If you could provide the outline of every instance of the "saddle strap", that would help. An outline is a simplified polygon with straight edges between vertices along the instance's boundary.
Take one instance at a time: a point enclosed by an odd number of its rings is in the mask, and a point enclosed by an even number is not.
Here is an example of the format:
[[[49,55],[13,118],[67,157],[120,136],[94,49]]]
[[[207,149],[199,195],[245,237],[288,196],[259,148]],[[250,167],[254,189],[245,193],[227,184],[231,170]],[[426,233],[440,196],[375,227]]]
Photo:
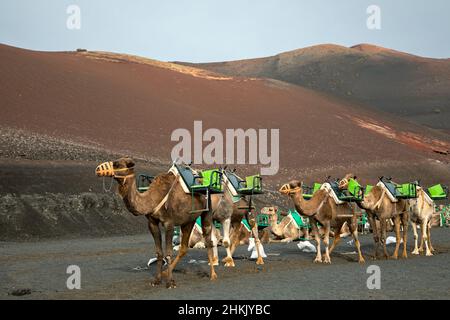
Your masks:
[[[157,206],[154,211],[154,213],[158,212],[167,201],[171,191],[172,191],[175,186],[179,180],[179,176],[177,175],[176,174],[175,179],[171,187],[166,195],[162,200]]]

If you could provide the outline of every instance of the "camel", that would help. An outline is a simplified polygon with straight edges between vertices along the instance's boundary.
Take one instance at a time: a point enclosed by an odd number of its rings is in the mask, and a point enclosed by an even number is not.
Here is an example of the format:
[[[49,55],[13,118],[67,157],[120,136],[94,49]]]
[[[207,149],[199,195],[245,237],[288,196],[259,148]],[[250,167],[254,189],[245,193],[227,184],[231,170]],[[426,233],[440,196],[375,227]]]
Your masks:
[[[255,263],[260,265],[264,263],[260,250],[261,241],[259,239],[257,226],[255,222],[254,216],[248,202],[244,195],[236,202],[234,202],[232,195],[227,184],[223,178],[222,183],[224,194],[215,194],[211,196],[213,220],[221,223],[224,235],[222,241],[222,245],[226,248],[227,256],[222,261],[225,267],[235,267],[233,256],[236,247],[252,235],[255,239],[257,245],[256,249],[258,257]],[[213,261],[214,265],[218,265],[218,253],[217,246],[219,237],[213,231],[212,237],[214,257]],[[245,216],[251,227],[250,236],[242,227],[242,220]],[[192,241],[199,241],[198,234]],[[201,248],[201,242],[197,245]],[[213,230],[215,229],[213,224]]]
[[[142,193],[137,190],[134,170],[135,164],[131,158],[121,158],[115,161],[102,163],[96,169],[97,176],[106,176],[113,177],[118,184],[118,193],[122,198],[128,210],[135,216],[145,216],[148,220],[148,226],[155,242],[157,261],[157,268],[155,279],[151,282],[152,286],[160,285],[162,276],[167,278],[166,288],[175,288],[176,284],[173,278],[173,271],[181,258],[185,256],[188,250],[189,238],[197,217],[201,216],[203,234],[205,235],[206,246],[208,250],[208,259],[210,266],[210,280],[217,279],[213,261],[214,257],[211,238],[212,226],[212,215],[207,211],[192,213],[192,208],[206,208],[206,201],[204,195],[194,194],[186,194],[179,182],[179,177],[170,172],[158,175],[150,185],[148,190]],[[172,262],[173,249],[172,240],[175,226],[180,226],[183,234],[179,251],[176,257]],[[165,229],[165,244],[166,250],[164,255],[162,244],[160,225]],[[168,268],[162,273],[163,260],[167,260]]]
[[[434,249],[431,243],[431,222],[433,215],[435,211],[434,201],[428,196],[422,187],[417,187],[417,199],[409,199],[410,213],[410,218],[413,229],[415,245],[412,254],[419,255],[423,250],[423,245],[425,242],[426,252],[426,256],[433,256],[432,252]],[[420,247],[418,247],[418,241],[417,224],[421,225],[420,226],[422,235],[421,240]]]
[[[364,195],[364,200],[357,204],[362,208],[365,209],[368,215],[369,222],[373,230],[375,246],[374,251],[374,258],[378,257],[379,242],[383,243],[384,257],[387,258],[388,256],[386,245],[387,222],[391,219],[394,223],[394,228],[396,236],[396,246],[393,254],[390,258],[394,259],[398,259],[398,253],[401,239],[400,228],[403,224],[403,248],[402,257],[407,259],[407,252],[406,248],[407,240],[407,234],[409,214],[408,215],[409,206],[407,201],[403,199],[399,199],[398,202],[392,202],[380,186],[374,186],[368,193]],[[376,220],[377,218],[380,222],[380,232],[378,232]]]
[[[293,219],[290,215],[285,215],[278,224],[278,216],[275,210],[271,208],[268,213],[269,217],[270,229],[271,234],[276,238],[274,239],[269,239],[269,243],[277,243],[279,242],[284,243],[288,243],[297,240],[302,237],[308,237],[309,235],[308,229],[299,229]]]
[[[196,227],[194,226],[189,239],[189,248],[203,249],[206,248],[205,239],[202,232],[201,227]],[[213,246],[215,241],[217,242],[217,245],[221,245],[222,241],[222,237],[219,230],[213,226],[212,236]],[[216,262],[216,257],[214,260],[215,265],[216,265],[215,260]]]
[[[358,237],[356,207],[354,204],[348,203],[337,205],[327,190],[321,189],[315,192],[310,200],[303,199],[303,183],[297,180],[294,180],[281,187],[280,192],[289,196],[292,200],[297,211],[302,215],[309,217],[312,229],[317,245],[317,254],[313,263],[325,263],[330,264],[331,260],[330,255],[340,240],[340,231],[344,223],[347,222],[355,244],[358,254],[358,263],[364,263],[365,261],[361,251],[360,244]],[[322,261],[321,244],[321,239],[317,223],[320,223],[324,229],[324,235],[323,240],[325,247],[325,253]],[[332,246],[329,249],[329,241],[331,226],[339,232],[336,232]]]

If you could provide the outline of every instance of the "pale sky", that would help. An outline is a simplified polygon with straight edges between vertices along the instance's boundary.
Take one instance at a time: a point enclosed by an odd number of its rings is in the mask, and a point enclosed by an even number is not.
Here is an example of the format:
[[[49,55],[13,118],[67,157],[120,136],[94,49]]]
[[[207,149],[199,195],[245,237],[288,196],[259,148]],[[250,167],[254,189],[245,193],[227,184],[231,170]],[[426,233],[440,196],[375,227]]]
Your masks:
[[[331,43],[349,46],[361,43],[370,43],[423,56],[439,58],[450,58],[450,1],[444,0],[272,0],[130,0],[0,0],[0,43],[36,50],[55,51],[73,50],[80,48],[134,54],[166,61],[184,61],[199,62],[220,61],[267,56],[316,44]],[[68,5],[78,5],[81,11],[81,30],[69,30],[66,25],[68,16],[66,12]],[[366,11],[369,5],[378,5],[381,10],[381,30],[369,30],[366,25],[368,15]]]

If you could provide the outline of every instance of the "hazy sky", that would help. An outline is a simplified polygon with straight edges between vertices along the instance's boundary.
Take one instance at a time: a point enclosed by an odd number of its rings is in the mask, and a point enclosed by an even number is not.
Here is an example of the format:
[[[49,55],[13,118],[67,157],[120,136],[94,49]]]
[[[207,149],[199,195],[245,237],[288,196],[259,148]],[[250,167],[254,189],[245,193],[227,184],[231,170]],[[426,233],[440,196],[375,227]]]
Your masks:
[[[272,0],[80,0],[0,0],[0,43],[31,49],[58,51],[80,48],[135,54],[167,61],[173,60],[199,62],[230,60],[266,56],[315,44],[332,43],[348,46],[360,43],[370,43],[429,57],[450,58],[450,0],[444,0]],[[65,24],[69,16],[66,12],[68,5],[77,4],[81,11],[81,30],[69,30]],[[369,5],[378,5],[381,10],[381,30],[369,30],[366,25],[368,15],[366,11]]]

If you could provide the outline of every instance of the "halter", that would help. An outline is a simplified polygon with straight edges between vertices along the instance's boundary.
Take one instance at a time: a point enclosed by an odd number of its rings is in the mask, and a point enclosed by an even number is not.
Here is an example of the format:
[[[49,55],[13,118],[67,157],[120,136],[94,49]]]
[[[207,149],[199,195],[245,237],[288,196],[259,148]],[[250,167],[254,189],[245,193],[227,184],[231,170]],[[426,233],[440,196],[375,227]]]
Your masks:
[[[292,189],[289,184],[285,184],[279,189],[279,193],[280,192],[287,195],[295,194],[301,191],[301,187],[296,187]]]
[[[134,168],[134,167],[114,169],[113,164],[113,162],[109,161],[111,162],[105,162],[96,167],[96,171],[95,171],[97,176],[104,177],[109,177],[121,179],[126,179],[126,178],[134,176],[134,173],[125,175],[116,175],[117,172],[122,172],[135,169]]]

